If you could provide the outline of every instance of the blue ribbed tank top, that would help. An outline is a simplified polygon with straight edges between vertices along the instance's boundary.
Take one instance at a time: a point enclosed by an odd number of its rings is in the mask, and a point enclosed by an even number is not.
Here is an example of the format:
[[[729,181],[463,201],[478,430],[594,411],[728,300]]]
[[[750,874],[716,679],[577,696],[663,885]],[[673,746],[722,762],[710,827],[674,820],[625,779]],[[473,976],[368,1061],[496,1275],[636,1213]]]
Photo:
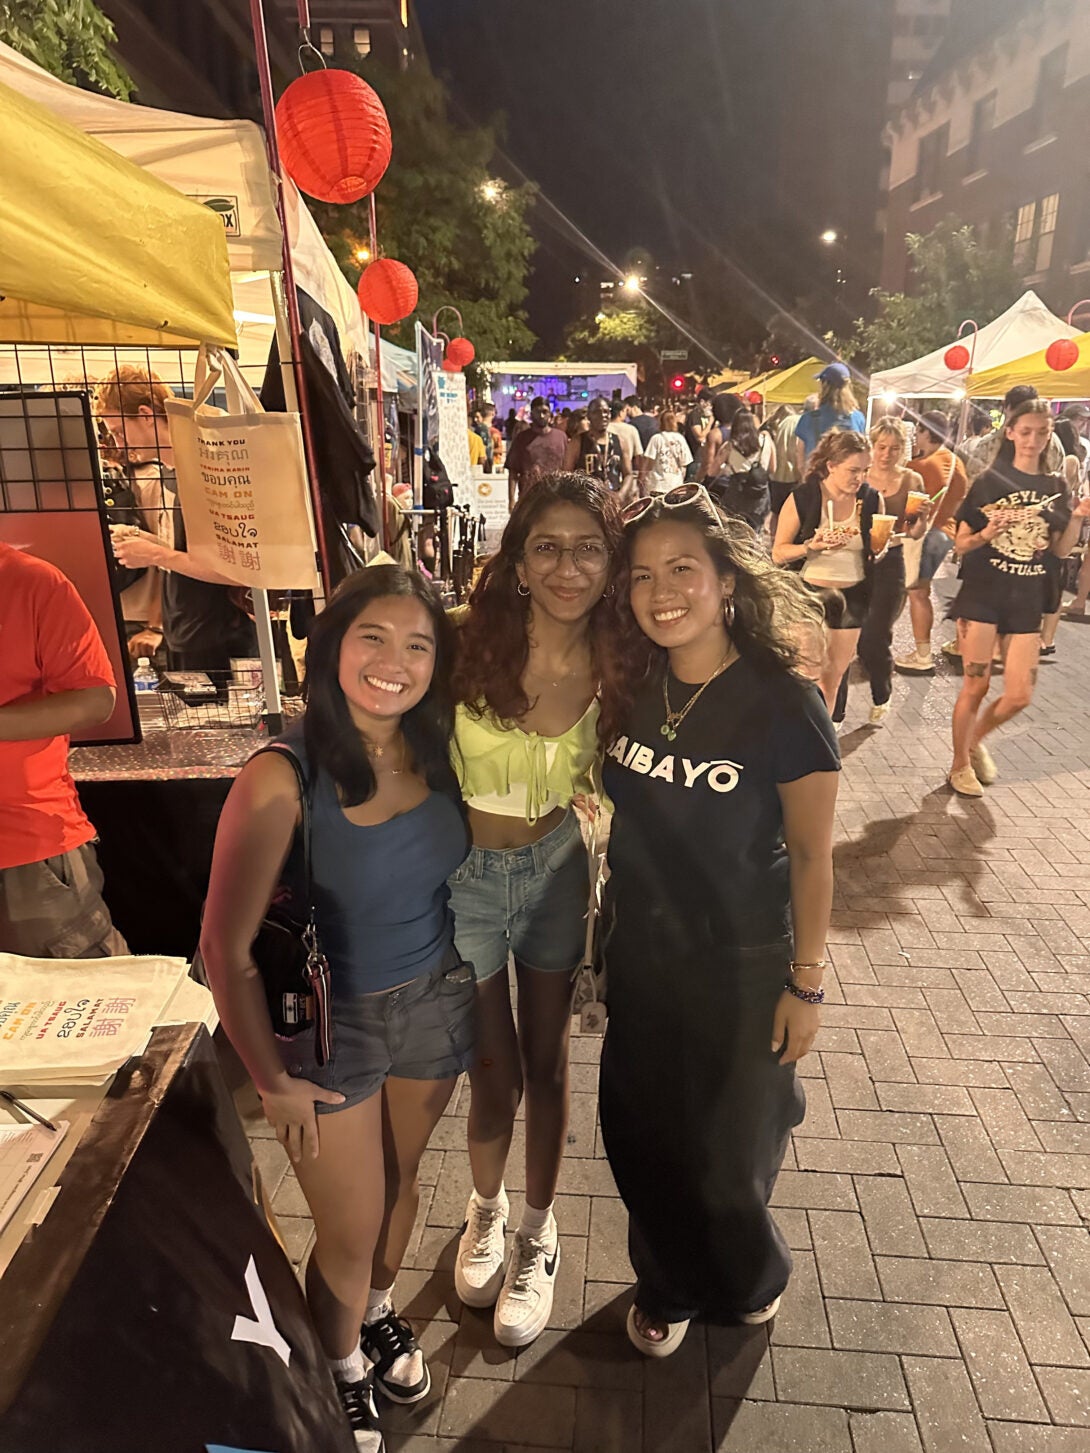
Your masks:
[[[449,795],[434,791],[416,807],[381,824],[360,827],[346,818],[330,775],[321,769],[311,791],[312,879],[319,941],[330,963],[334,999],[386,991],[435,970],[450,953],[454,937],[447,879],[470,851],[465,817]],[[309,783],[311,777],[301,733],[293,732],[277,742],[295,754]],[[288,861],[287,880],[302,887],[302,848],[297,839]]]

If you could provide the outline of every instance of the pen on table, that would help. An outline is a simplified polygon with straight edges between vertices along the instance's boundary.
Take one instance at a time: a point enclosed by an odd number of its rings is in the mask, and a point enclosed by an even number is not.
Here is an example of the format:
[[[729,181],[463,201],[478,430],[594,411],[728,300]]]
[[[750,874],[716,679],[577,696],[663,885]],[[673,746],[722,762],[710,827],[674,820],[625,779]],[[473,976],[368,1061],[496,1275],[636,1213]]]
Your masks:
[[[0,1090],[0,1098],[44,1127],[54,1132],[58,1131],[57,1126],[6,1090]]]

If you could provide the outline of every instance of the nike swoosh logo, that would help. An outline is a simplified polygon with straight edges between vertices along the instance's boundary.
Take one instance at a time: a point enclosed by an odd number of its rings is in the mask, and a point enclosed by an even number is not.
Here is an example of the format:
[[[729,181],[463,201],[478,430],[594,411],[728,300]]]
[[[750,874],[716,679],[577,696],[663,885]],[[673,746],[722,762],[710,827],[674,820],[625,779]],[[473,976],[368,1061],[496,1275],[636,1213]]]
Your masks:
[[[546,1274],[550,1277],[555,1276],[559,1255],[559,1246],[550,1259],[546,1260],[545,1265]]]

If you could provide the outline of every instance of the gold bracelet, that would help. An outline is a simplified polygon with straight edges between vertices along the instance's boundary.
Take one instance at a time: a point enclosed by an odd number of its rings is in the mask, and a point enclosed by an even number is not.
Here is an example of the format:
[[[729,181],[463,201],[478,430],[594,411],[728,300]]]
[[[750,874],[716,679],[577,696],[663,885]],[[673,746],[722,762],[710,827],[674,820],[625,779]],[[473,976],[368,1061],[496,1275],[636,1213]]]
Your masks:
[[[814,962],[806,963],[792,961],[790,965],[790,973],[793,975],[800,971],[807,970],[811,970],[824,971],[828,966],[826,959]]]

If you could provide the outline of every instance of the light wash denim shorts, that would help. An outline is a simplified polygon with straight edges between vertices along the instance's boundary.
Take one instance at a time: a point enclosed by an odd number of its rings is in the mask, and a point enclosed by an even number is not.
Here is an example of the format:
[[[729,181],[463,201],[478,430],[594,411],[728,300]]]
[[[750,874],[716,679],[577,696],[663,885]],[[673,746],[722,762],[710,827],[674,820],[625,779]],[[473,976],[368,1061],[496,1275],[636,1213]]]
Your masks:
[[[449,880],[455,925],[455,944],[460,957],[474,965],[478,984],[507,968],[509,953],[530,969],[570,974],[579,966],[584,948],[589,886],[589,865],[578,817],[571,808],[560,823],[537,843],[504,851],[475,847]]]

